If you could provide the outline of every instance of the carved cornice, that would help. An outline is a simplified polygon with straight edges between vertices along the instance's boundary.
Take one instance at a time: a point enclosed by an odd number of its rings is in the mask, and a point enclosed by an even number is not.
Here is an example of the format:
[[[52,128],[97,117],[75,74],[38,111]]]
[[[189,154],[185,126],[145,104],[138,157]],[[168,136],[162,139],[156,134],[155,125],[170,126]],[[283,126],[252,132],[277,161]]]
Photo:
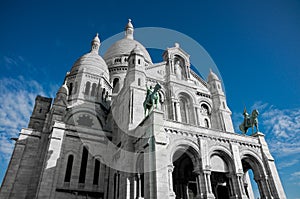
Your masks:
[[[240,135],[236,134],[232,134],[230,135],[234,137],[232,138],[226,137],[213,135],[208,132],[206,133],[202,133],[198,131],[196,132],[191,131],[183,129],[178,129],[165,126],[164,129],[166,133],[173,134],[190,137],[195,137],[195,138],[211,140],[216,142],[223,143],[237,143],[241,146],[249,147],[254,148],[261,148],[261,145],[258,143],[251,142],[249,139],[249,141],[245,141],[240,139],[238,139]],[[222,132],[219,134],[227,134],[223,132]]]

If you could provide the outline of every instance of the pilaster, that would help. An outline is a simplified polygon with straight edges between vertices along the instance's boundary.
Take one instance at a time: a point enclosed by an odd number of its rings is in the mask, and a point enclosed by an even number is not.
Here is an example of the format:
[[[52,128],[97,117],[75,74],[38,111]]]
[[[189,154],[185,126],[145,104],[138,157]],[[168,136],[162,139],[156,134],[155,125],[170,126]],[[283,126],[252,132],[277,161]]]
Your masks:
[[[278,199],[286,199],[286,196],[279,176],[277,170],[274,160],[270,152],[263,133],[259,132],[256,133],[251,136],[258,138],[259,142],[261,145],[261,150],[263,155],[263,159],[266,166],[265,168],[268,175],[262,182],[267,186],[267,190],[270,195],[269,197],[272,197]]]
[[[59,163],[63,140],[65,130],[65,126],[63,123],[55,122],[52,131],[46,156],[44,157],[46,158],[43,167],[42,176],[37,194],[37,198],[53,198],[55,195],[55,189],[59,172]]]

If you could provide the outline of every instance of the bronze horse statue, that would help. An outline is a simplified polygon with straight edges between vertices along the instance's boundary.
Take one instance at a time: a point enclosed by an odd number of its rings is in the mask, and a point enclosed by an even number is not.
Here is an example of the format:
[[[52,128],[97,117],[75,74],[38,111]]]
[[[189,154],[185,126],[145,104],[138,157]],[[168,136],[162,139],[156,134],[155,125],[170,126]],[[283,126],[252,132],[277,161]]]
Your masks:
[[[159,99],[158,92],[161,88],[161,86],[157,83],[154,88],[153,90],[151,85],[149,89],[147,86],[147,94],[145,99],[143,103],[145,116],[146,116],[147,111],[148,109],[148,116],[152,108],[155,104],[156,109],[157,107],[158,101]]]
[[[242,134],[246,134],[249,127],[250,128],[251,126],[252,130],[252,133],[254,133],[254,125],[256,128],[256,132],[260,131],[259,130],[258,125],[258,120],[257,118],[259,114],[258,110],[256,109],[253,110],[251,115],[248,114],[246,110],[246,107],[244,110],[243,116],[244,114],[244,119],[243,123],[239,126],[239,129],[244,133]]]

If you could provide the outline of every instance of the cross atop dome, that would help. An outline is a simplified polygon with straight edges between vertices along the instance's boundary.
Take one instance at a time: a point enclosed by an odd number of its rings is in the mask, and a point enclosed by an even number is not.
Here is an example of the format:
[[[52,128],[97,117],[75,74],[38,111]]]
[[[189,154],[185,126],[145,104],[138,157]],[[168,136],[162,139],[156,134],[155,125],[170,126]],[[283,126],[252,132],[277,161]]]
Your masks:
[[[125,38],[130,39],[134,40],[133,39],[133,36],[134,28],[131,22],[131,19],[128,19],[128,22],[125,28]]]

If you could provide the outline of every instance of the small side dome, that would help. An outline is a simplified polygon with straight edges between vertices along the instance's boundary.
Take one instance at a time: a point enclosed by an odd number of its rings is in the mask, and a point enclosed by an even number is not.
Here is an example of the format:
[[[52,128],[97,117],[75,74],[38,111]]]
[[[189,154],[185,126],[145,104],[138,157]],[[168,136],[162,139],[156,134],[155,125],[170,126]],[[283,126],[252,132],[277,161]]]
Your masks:
[[[74,64],[70,72],[70,74],[74,74],[83,71],[93,74],[98,75],[103,75],[108,81],[109,79],[109,74],[108,67],[103,59],[98,53],[99,48],[100,44],[100,40],[97,34],[91,43],[91,48],[90,52],[84,55],[77,60]]]
[[[218,76],[210,69],[210,72],[208,76],[208,82],[215,80],[219,80]]]

